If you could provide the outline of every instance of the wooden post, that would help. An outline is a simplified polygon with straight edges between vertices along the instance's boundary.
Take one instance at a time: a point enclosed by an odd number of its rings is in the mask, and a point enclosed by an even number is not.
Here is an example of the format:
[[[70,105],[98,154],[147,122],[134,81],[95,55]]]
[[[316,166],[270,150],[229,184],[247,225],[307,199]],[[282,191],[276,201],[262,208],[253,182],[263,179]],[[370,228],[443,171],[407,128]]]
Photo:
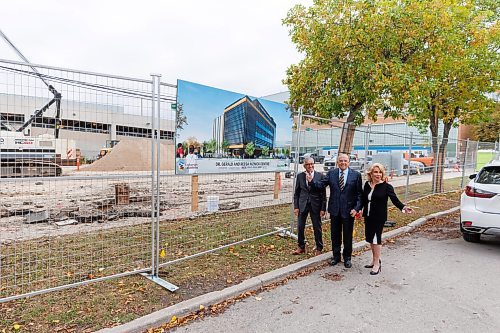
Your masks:
[[[191,204],[191,211],[198,211],[198,202],[199,204],[198,195],[198,175],[193,175],[191,179],[191,197],[192,195]]]
[[[280,191],[281,185],[281,176],[280,172],[275,172],[274,190],[274,194],[273,198],[278,200]]]
[[[130,189],[128,184],[124,183],[119,183],[121,184],[115,184],[115,204],[118,205],[128,205],[130,202]]]

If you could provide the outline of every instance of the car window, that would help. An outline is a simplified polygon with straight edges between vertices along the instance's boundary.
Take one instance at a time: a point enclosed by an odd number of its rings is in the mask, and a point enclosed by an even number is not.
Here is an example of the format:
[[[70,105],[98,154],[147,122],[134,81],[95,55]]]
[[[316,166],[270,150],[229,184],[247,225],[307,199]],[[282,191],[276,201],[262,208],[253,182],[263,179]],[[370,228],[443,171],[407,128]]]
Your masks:
[[[488,167],[484,167],[479,174],[476,181],[477,183],[488,184],[495,184],[500,185],[500,166],[490,166]]]

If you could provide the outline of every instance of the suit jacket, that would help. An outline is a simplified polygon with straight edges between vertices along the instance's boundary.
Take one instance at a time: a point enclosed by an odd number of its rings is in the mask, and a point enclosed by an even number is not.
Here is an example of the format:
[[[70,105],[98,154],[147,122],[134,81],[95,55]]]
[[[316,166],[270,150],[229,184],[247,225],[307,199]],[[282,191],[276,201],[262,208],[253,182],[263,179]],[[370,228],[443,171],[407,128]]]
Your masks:
[[[302,212],[304,211],[308,202],[312,203],[311,204],[311,209],[315,212],[326,211],[326,190],[312,186],[312,181],[309,187],[306,180],[306,172],[302,172],[297,175],[295,190],[294,193],[294,208],[297,209],[297,208]],[[313,182],[322,180],[323,175],[322,173],[315,171],[314,173]]]
[[[390,198],[392,202],[397,208],[401,210],[404,208],[404,204],[398,199],[394,191],[394,187],[386,182],[376,184],[371,197],[370,208],[370,220],[379,221],[384,224],[387,219],[388,198]],[[368,196],[371,190],[371,187],[368,182],[365,182],[363,193],[363,201],[364,203],[363,216],[366,217],[368,212]]]
[[[341,191],[339,183],[339,168],[331,170],[319,181],[314,181],[314,187],[321,188],[330,187],[330,195],[328,205],[328,211],[331,216],[340,216],[343,218],[350,218],[350,212],[353,208],[358,212],[362,207],[362,178],[359,172],[349,168],[348,176],[343,191]]]

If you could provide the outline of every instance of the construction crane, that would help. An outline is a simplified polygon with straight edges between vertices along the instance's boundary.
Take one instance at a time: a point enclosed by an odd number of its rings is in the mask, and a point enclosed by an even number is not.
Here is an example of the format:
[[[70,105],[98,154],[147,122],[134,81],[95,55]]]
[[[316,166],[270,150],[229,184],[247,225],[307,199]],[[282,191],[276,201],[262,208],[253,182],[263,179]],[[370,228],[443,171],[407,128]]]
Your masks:
[[[56,156],[56,142],[59,138],[59,132],[61,125],[61,95],[53,86],[49,84],[39,72],[15,46],[0,29],[0,35],[6,42],[32,70],[35,75],[46,85],[49,91],[53,94],[53,98],[41,108],[33,113],[28,120],[23,123],[18,129],[14,129],[8,122],[0,121],[0,177],[23,177],[46,176],[60,176],[62,173],[62,168],[55,162]],[[54,103],[56,110],[54,139],[32,137],[28,135],[23,135],[25,130],[36,118],[41,117]]]

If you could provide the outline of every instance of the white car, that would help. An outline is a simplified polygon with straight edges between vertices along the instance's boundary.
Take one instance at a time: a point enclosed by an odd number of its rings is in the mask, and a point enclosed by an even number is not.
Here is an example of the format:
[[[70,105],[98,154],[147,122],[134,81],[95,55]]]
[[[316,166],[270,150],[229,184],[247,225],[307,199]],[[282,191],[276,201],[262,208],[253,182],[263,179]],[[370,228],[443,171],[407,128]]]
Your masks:
[[[474,174],[469,177],[471,180],[464,190],[461,196],[460,213],[460,229],[463,235],[464,240],[471,242],[480,242],[480,235],[500,235],[500,159],[489,163],[481,169],[478,174]]]

